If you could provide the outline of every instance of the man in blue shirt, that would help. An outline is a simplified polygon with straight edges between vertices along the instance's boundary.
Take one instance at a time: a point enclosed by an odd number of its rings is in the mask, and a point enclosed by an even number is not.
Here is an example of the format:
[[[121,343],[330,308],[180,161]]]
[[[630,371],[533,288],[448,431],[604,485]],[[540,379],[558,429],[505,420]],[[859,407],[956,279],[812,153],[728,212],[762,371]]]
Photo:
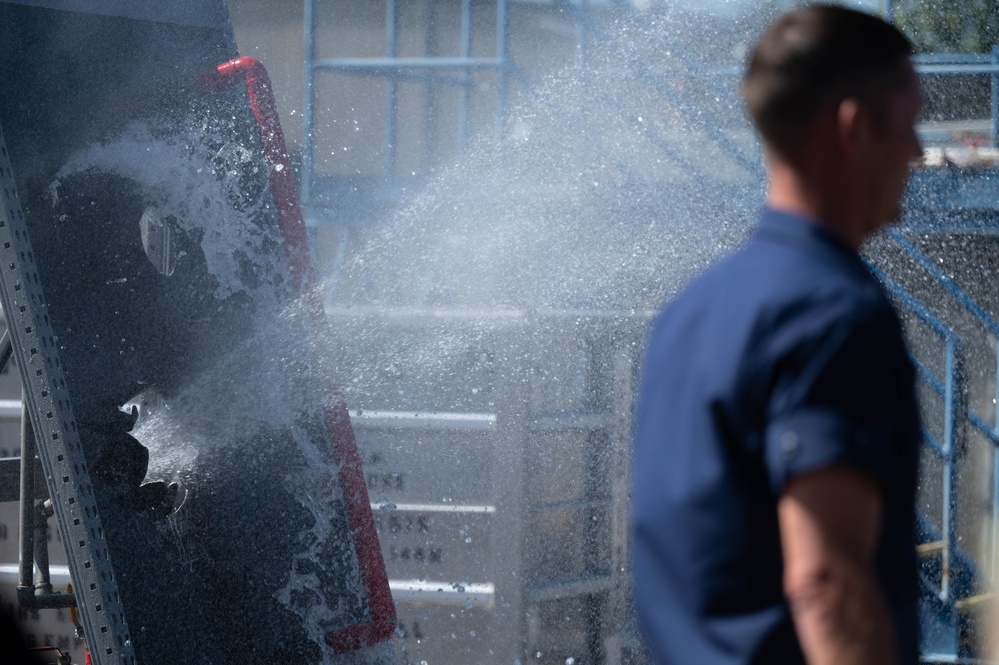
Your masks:
[[[666,309],[652,330],[643,369],[634,447],[633,528],[636,595],[643,632],[658,662],[666,664],[889,664],[917,662],[916,577],[914,506],[920,432],[912,369],[895,312],[857,254],[863,240],[897,217],[910,162],[922,154],[914,127],[921,95],[905,37],[880,19],[838,6],[812,5],[785,14],[766,30],[753,52],[743,84],[743,97],[766,150],[769,188],[757,233],[739,250],[696,279]]]

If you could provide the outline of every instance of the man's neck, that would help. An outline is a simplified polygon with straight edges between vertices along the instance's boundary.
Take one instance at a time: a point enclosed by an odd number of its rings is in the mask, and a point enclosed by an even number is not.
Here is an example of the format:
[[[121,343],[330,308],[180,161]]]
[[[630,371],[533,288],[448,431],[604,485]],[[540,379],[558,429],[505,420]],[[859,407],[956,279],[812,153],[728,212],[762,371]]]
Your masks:
[[[766,204],[774,209],[792,213],[808,218],[823,226],[844,240],[849,246],[858,251],[866,236],[862,215],[857,212],[855,203],[850,196],[839,195],[833,181],[816,179],[822,186],[811,187],[791,169],[773,165],[769,170],[769,179]]]

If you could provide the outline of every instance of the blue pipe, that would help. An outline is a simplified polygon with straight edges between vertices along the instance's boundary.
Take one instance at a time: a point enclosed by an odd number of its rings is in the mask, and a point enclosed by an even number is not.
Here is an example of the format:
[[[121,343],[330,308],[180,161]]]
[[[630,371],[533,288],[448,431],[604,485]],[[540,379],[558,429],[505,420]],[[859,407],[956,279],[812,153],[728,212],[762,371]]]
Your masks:
[[[918,66],[929,64],[986,64],[992,62],[990,54],[976,53],[936,53],[934,54],[920,54],[913,57],[912,61]]]
[[[505,134],[510,56],[509,30],[510,25],[509,0],[497,0],[496,34],[497,46],[496,58],[500,64],[496,74],[496,117],[495,121],[496,143],[502,152],[502,148]]]
[[[875,264],[869,259],[865,258],[864,261],[868,268],[889,291],[896,297],[914,314],[944,340],[949,340],[955,334],[924,306],[889,277]]]
[[[945,546],[942,555],[942,566],[940,599],[950,605],[953,601],[950,582],[952,556],[957,547],[957,502],[956,489],[957,485],[958,437],[958,416],[960,395],[957,389],[958,376],[958,341],[953,337],[947,343],[947,394],[945,400],[945,432],[944,449],[946,453],[943,483],[944,504],[942,517]]]
[[[944,463],[942,520],[943,541],[941,584],[939,598],[949,607],[953,607],[951,588],[951,564],[956,545],[957,509],[956,504],[958,437],[958,415],[960,410],[957,403],[960,398],[958,389],[957,362],[959,341],[954,333],[950,330],[925,307],[888,277],[884,272],[869,260],[864,259],[870,270],[898,300],[946,341],[946,382],[944,386],[945,411],[944,438],[942,449]],[[927,437],[926,442],[933,442],[932,438]],[[930,380],[931,386],[937,382]],[[930,446],[935,449],[939,446]]]
[[[994,46],[991,54],[993,70],[991,78],[991,139],[990,143],[991,147],[997,147],[999,144],[999,46]]]
[[[914,260],[937,280],[942,285],[974,316],[994,335],[999,336],[999,324],[925,254],[916,245],[897,229],[890,229],[886,232],[890,238],[903,249]]]
[[[311,216],[311,188],[314,171],[315,148],[314,131],[314,120],[315,74],[314,65],[316,53],[316,0],[304,0],[304,45],[303,90],[303,121],[302,173],[300,189],[301,204],[307,221]]]
[[[967,407],[963,415],[964,419],[989,440],[990,443],[999,448],[999,432],[985,421],[982,417],[970,407]],[[936,394],[942,397],[946,395],[946,386],[922,363],[915,358],[910,356],[917,370],[917,372]]]
[[[921,429],[924,443],[929,446],[932,451],[942,460],[946,457],[946,452],[942,443],[930,432],[923,427]]]
[[[461,105],[459,113],[459,147],[463,153],[468,149],[471,137],[471,125],[470,121],[472,102],[473,83],[470,71],[466,70],[464,78],[465,85],[461,93]],[[473,36],[473,9],[471,0],[462,0],[461,9],[460,40],[460,56],[467,61],[472,58]]]
[[[576,20],[575,25],[576,54],[575,63],[577,77],[582,84],[576,92],[579,107],[584,108],[586,104],[585,99],[585,91],[589,89],[592,79],[590,65],[589,36],[586,24]],[[585,113],[580,113],[581,138],[585,141],[589,141],[589,124]],[[583,0],[584,10],[588,8],[588,0]]]
[[[497,58],[433,57],[387,57],[383,58],[343,58],[321,59],[315,61],[314,67],[319,70],[378,76],[393,75],[399,72],[418,70],[455,69],[502,69],[504,65],[503,61]]]
[[[945,392],[945,384],[917,358],[910,354],[910,358],[917,370],[917,374],[921,377],[938,396],[944,396]]]
[[[999,534],[999,449],[992,456],[992,531],[991,556],[989,560],[989,580],[994,586],[996,582],[996,571],[999,543],[996,542],[999,538],[995,537]],[[993,421],[996,425],[991,429],[994,444],[999,448],[999,399],[996,399],[996,410]],[[995,395],[999,398],[999,353],[996,353],[996,390]],[[993,49],[993,55],[997,52]]]
[[[995,64],[990,63],[988,64],[963,64],[955,65],[933,64],[916,65],[916,72],[922,75],[964,75],[987,74],[993,74],[998,70]]]
[[[387,77],[385,83],[383,175],[387,178],[391,178],[395,171],[397,159],[398,109],[398,81],[391,77]],[[385,42],[387,59],[394,60],[398,58],[398,0],[386,0],[386,13]]]
[[[991,532],[992,536],[990,546],[991,550],[990,563],[990,580],[994,585],[997,581],[997,557],[999,557],[999,543],[997,543],[999,532],[999,449],[993,455],[993,485],[992,508],[992,527]],[[994,415],[995,426],[991,430],[995,438],[994,442],[999,440],[999,352],[997,352],[996,387],[996,411]]]
[[[331,68],[324,71],[342,74],[346,76],[376,76],[393,79],[398,82],[410,82],[423,83],[446,86],[457,88],[467,88],[474,85],[467,76],[437,73],[439,69],[398,68],[394,71],[384,71],[377,73],[351,68],[340,70]]]
[[[968,408],[965,418],[972,426],[995,446],[999,448],[999,436],[993,427],[988,424],[985,420],[970,408]]]

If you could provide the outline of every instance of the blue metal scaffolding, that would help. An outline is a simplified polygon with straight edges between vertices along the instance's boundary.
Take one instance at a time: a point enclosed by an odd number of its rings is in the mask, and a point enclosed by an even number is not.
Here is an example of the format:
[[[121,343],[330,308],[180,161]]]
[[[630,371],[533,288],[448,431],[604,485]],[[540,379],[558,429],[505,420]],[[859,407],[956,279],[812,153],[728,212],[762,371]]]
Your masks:
[[[943,437],[925,429],[926,454],[942,464],[940,522],[923,514],[920,520],[923,600],[923,657],[926,662],[958,662],[969,654],[966,613],[996,581],[999,540],[999,454],[993,454],[990,542],[990,560],[984,567],[960,548],[958,540],[958,497],[962,484],[957,469],[965,430],[974,431],[999,450],[999,412],[983,415],[967,404],[968,384],[960,369],[966,342],[947,319],[896,282],[882,267],[872,262],[869,267],[884,283],[899,305],[942,343],[943,359],[915,358],[922,384],[943,403],[939,410],[929,410]],[[445,57],[399,57],[399,0],[386,0],[384,56],[375,58],[317,58],[318,0],[305,0],[305,78],[302,200],[308,216],[315,182],[316,100],[315,85],[318,76],[333,74],[384,78],[384,107],[382,176],[388,183],[396,172],[400,81],[412,81],[461,89],[462,95],[457,127],[460,149],[467,149],[475,131],[471,124],[473,74],[484,70],[496,73],[493,134],[500,143],[507,128],[510,78],[520,82],[531,95],[539,84],[510,58],[510,0],[495,0],[496,50],[491,57],[473,57],[473,2],[461,0],[459,54]],[[948,171],[921,175],[924,193],[911,195],[906,231],[890,232],[891,246],[950,296],[980,326],[977,334],[999,340],[999,323],[910,239],[911,232],[999,234],[995,185],[998,166],[977,174]],[[629,56],[627,47],[595,21],[585,2],[553,1],[576,24],[578,64],[586,68],[590,39],[615,52],[630,76],[641,78],[715,143],[719,149],[750,172],[760,172],[760,160],[706,120],[646,64]],[[918,73],[925,77],[988,76],[991,91],[988,145],[999,147],[999,46],[988,54],[926,54],[914,58]],[[638,112],[612,90],[597,90],[598,97],[675,164],[702,180],[712,177],[676,150],[669,140],[641,121]],[[669,50],[685,64],[686,73],[721,90],[735,90],[738,70],[706,67],[673,46]],[[644,176],[606,151],[609,161],[630,180]],[[580,121],[564,109],[551,109],[574,126]],[[601,151],[601,136],[588,136],[588,140]],[[993,396],[999,401],[999,374],[997,370]],[[981,180],[977,189],[967,187]]]
[[[467,149],[471,136],[471,98],[474,82],[473,73],[482,69],[496,73],[495,133],[498,140],[503,136],[507,107],[507,90],[510,60],[509,51],[509,0],[496,0],[496,49],[494,57],[473,57],[473,0],[461,0],[460,54],[449,57],[399,57],[399,0],[386,0],[385,37],[385,56],[380,58],[318,58],[316,34],[319,17],[318,0],[306,0],[304,17],[305,55],[304,67],[302,201],[307,211],[310,205],[315,167],[315,140],[317,130],[315,120],[315,84],[317,75],[332,74],[379,77],[385,80],[382,176],[390,179],[396,171],[398,124],[398,89],[400,81],[414,81],[460,88],[462,93],[458,125],[459,142],[463,149]]]

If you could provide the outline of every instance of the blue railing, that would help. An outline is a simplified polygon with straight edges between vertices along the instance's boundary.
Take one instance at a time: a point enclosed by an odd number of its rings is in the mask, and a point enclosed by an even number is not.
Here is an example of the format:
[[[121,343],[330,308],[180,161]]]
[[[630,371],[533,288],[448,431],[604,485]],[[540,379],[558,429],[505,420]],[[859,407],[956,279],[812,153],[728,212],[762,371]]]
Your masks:
[[[923,586],[935,592],[939,605],[934,630],[924,628],[924,638],[937,648],[934,653],[924,653],[926,660],[942,659],[951,663],[959,655],[961,622],[958,605],[978,590],[979,564],[958,547],[958,519],[957,510],[960,485],[958,462],[965,426],[980,435],[999,452],[999,413],[994,414],[994,426],[966,402],[967,384],[961,372],[962,341],[956,331],[893,280],[875,263],[868,261],[869,268],[882,282],[901,308],[914,316],[944,344],[944,377],[939,377],[925,362],[926,350],[916,350],[913,358],[920,380],[943,401],[943,441],[928,428],[923,428],[926,449],[944,464],[941,488],[941,524],[937,525],[925,515],[919,515],[923,541],[920,547],[929,551],[938,550],[941,558],[935,579],[922,572]],[[975,326],[999,341],[999,323],[932,260],[899,230],[890,230],[887,235],[902,252],[948,294]],[[988,541],[987,581],[994,585],[997,580],[997,543],[999,539],[999,453],[993,456],[991,511]],[[999,403],[999,354],[996,359],[997,371],[993,403]],[[961,580],[955,590],[955,579]]]
[[[634,57],[626,44],[598,23],[584,8],[566,0],[553,0],[555,4],[574,17],[577,22],[624,61],[632,74],[650,86],[665,100],[682,113],[686,121],[712,139],[726,153],[751,172],[760,170],[760,161],[755,155],[747,153],[722,131],[710,123],[690,104],[667,85],[667,79],[655,71],[646,63]]]
[[[917,71],[923,75],[990,75],[991,87],[991,106],[990,145],[996,148],[999,143],[999,46],[993,48],[992,53],[974,54],[927,54],[914,57]]]
[[[473,57],[473,0],[461,0],[459,51],[454,57],[399,57],[399,0],[386,0],[384,56],[373,58],[318,58],[317,53],[318,0],[304,0],[304,63],[303,134],[301,198],[308,216],[316,173],[316,78],[331,74],[381,77],[385,82],[381,175],[391,179],[396,168],[397,156],[399,83],[415,81],[461,89],[457,127],[461,149],[468,149],[472,135],[471,112],[475,71],[495,72],[495,108],[493,132],[501,144],[504,134],[509,101],[508,89],[511,78],[518,80],[536,100],[540,98],[538,82],[512,61],[510,53],[510,11],[512,0],[496,0],[496,52],[490,57]],[[733,160],[753,173],[760,173],[761,163],[758,154],[748,151],[699,113],[697,107],[671,89],[668,77],[634,56],[628,45],[602,25],[584,3],[567,0],[552,0],[553,4],[573,19],[578,30],[580,68],[588,67],[585,44],[588,35],[621,58],[627,74],[644,82],[682,115],[687,123],[705,136]],[[927,76],[990,75],[991,84],[990,144],[999,145],[999,50],[984,54],[943,54],[921,55],[915,58],[918,72]],[[697,178],[711,178],[680,149],[648,123],[638,121],[639,113],[610,89],[594,90],[599,98],[679,168]],[[679,63],[683,71],[669,74],[697,80],[731,98],[742,67],[710,67],[663,38],[662,51],[670,53],[671,62]],[[612,160],[626,178],[640,178],[641,174],[622,160]],[[632,19],[651,30],[647,16],[633,11]],[[571,121],[572,114],[556,107],[550,110]],[[612,151],[606,148],[601,152],[612,158]]]
[[[869,260],[868,267],[901,306],[916,317],[945,343],[945,375],[943,379],[938,378],[917,355],[912,357],[919,375],[944,401],[944,434],[942,443],[924,426],[924,440],[930,450],[944,462],[942,521],[940,528],[944,535],[943,552],[943,571],[940,583],[940,599],[944,602],[953,602],[949,584],[950,561],[957,542],[956,498],[957,494],[957,462],[959,423],[961,415],[967,417],[967,413],[961,413],[960,398],[962,391],[959,369],[960,338],[924,305],[913,297],[886,274],[882,269]]]
[[[308,211],[315,174],[315,84],[317,76],[328,74],[375,76],[385,78],[383,174],[390,177],[395,170],[398,114],[398,84],[402,81],[419,81],[462,89],[458,126],[461,147],[467,147],[471,136],[470,113],[474,71],[493,71],[496,76],[494,132],[502,140],[507,112],[509,79],[517,80],[535,99],[548,105],[551,112],[572,124],[578,122],[578,115],[560,107],[540,93],[541,85],[510,58],[510,0],[496,0],[496,49],[492,57],[472,57],[473,0],[461,0],[460,53],[453,57],[399,58],[398,0],[386,1],[385,57],[368,59],[348,58],[318,59],[316,39],[318,0],[305,0],[305,69],[304,73],[302,199]],[[961,566],[965,576],[974,565],[957,547],[958,463],[962,432],[967,426],[999,450],[999,413],[993,414],[994,426],[965,402],[966,383],[961,374],[962,341],[956,332],[872,263],[871,267],[900,305],[930,330],[943,345],[943,376],[938,376],[921,357],[914,358],[921,381],[942,400],[942,439],[928,429],[923,432],[928,451],[943,463],[941,524],[934,526],[922,515],[927,532],[940,529],[925,545],[940,545],[939,579],[924,578],[924,584],[933,591],[948,622],[946,630],[956,631],[957,604],[969,590],[965,584],[955,589],[955,566]],[[627,45],[608,31],[579,2],[552,0],[575,21],[581,33],[594,38],[624,62],[623,73],[642,81],[682,114],[688,123],[713,141],[730,158],[753,173],[760,173],[760,158],[739,145],[699,114],[690,101],[682,98],[668,84],[668,78],[631,54]],[[999,48],[984,54],[934,54],[915,57],[916,70],[923,76],[989,76],[991,85],[990,145],[999,145]],[[952,297],[985,333],[999,339],[999,323],[900,231],[888,232],[895,245]],[[701,181],[713,178],[650,124],[639,120],[640,113],[611,89],[592,90],[604,104],[686,173]],[[690,77],[722,91],[734,92],[741,69],[708,67],[671,45],[663,44],[683,67],[670,75]],[[994,460],[988,580],[995,584],[999,557],[999,453]],[[596,136],[587,135],[588,146],[600,152],[629,180],[641,181],[646,179],[637,167],[620,158]],[[958,636],[951,634],[954,653],[939,656],[956,659]],[[581,57],[585,59],[585,38],[579,38]],[[997,370],[996,397],[999,401],[999,374]]]
[[[473,57],[473,0],[460,0],[460,54],[455,57],[435,57],[413,58],[399,56],[399,0],[386,0],[385,43],[385,56],[380,58],[317,58],[318,0],[304,0],[303,144],[301,198],[307,212],[310,206],[315,169],[315,142],[317,129],[315,119],[315,85],[317,75],[334,73],[381,77],[385,79],[383,174],[390,177],[394,174],[397,158],[398,114],[398,86],[400,81],[419,81],[461,88],[462,93],[458,127],[460,144],[466,149],[470,139],[471,96],[474,85],[472,73],[477,70],[493,70],[496,75],[495,131],[500,139],[506,122],[508,76],[510,60],[509,45],[510,21],[509,12],[510,0],[496,0],[496,40],[495,55],[489,58]]]
[[[989,334],[999,341],[999,323],[950,278],[946,273],[901,232],[897,230],[890,230],[889,235],[897,245],[955,299],[968,314]],[[991,501],[992,519],[990,546],[989,579],[994,584],[997,580],[997,560],[999,560],[999,454],[996,454],[993,464],[993,493]],[[966,416],[969,423],[995,447],[999,450],[999,351],[997,349],[995,387],[995,402],[997,410],[993,415],[994,425],[990,426],[985,418],[969,407]]]

